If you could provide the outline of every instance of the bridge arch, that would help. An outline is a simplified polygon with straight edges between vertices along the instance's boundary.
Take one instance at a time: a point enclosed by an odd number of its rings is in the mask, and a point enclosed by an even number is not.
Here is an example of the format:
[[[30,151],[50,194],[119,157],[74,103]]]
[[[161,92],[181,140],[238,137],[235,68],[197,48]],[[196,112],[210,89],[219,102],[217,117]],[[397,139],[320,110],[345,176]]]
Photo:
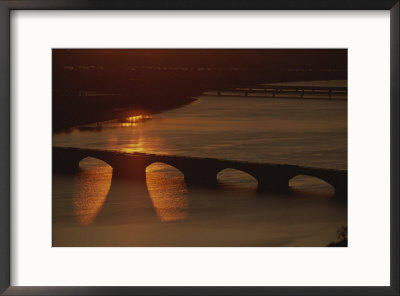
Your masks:
[[[155,171],[161,171],[166,173],[170,173],[172,175],[177,177],[178,175],[184,177],[184,173],[180,168],[175,165],[168,162],[164,161],[155,160],[147,164],[145,168],[146,174],[149,172],[150,173],[154,172]]]
[[[158,173],[170,174],[171,177],[184,177],[184,173],[177,167],[167,162],[159,161],[153,161],[146,166],[145,170],[147,175],[149,173],[159,172]]]
[[[106,161],[102,159],[95,156],[91,156],[87,155],[89,156],[84,156],[79,159],[78,162],[79,168],[87,168],[99,166],[108,167],[112,169],[113,169],[112,165],[110,164]]]
[[[250,173],[240,169],[227,167],[228,168],[224,168],[217,172],[216,176],[218,184],[224,186],[236,188],[247,189],[257,189],[258,185],[258,179]]]
[[[160,221],[164,222],[182,220],[186,219],[188,215],[189,200],[188,193],[183,173],[177,168],[167,163],[156,161],[148,165],[145,170],[146,172],[146,184],[149,195],[158,217]]]
[[[307,193],[315,195],[326,195],[333,196],[335,193],[335,189],[334,185],[320,177],[304,174],[298,174],[289,179],[289,186],[291,190],[302,193]]]

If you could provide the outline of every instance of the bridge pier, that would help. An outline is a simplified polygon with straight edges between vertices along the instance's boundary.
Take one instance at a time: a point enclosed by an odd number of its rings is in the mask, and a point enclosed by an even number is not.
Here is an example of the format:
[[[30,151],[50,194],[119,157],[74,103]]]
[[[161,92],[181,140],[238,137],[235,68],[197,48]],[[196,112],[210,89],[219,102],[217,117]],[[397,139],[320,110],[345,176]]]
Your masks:
[[[189,186],[198,186],[213,187],[217,187],[218,184],[216,176],[217,175],[213,176],[206,175],[196,176],[185,174],[184,177],[185,183]]]
[[[334,193],[334,198],[338,200],[347,200],[348,196],[348,189],[347,182],[344,182],[340,184],[336,184],[334,187],[335,192]]]
[[[132,168],[127,168],[116,167],[118,168],[113,168],[113,178],[124,179],[128,179],[134,181],[146,182],[146,174],[145,169],[141,170],[137,170]]]
[[[53,172],[60,173],[74,173],[78,171],[79,169],[79,160],[75,159],[69,159],[54,157],[53,155],[53,161],[52,166]]]
[[[183,171],[185,183],[189,186],[200,186],[211,187],[215,187],[218,185],[217,178],[217,173],[213,171],[208,171],[198,170],[198,169],[193,171],[193,167],[192,170],[187,170]]]
[[[73,173],[78,171],[79,169],[79,162],[82,157],[80,154],[76,153],[65,153],[64,154],[62,150],[53,149],[52,154],[52,166],[53,172],[69,173]]]
[[[257,178],[258,182],[258,192],[263,193],[276,193],[281,192],[279,193],[284,193],[289,191],[289,177],[283,176],[278,176],[268,175],[261,177]]]
[[[338,200],[347,200],[348,192],[348,183],[347,176],[348,178],[347,171],[346,173],[338,174],[331,176],[327,176],[325,172],[324,176],[320,179],[324,180],[331,185],[334,189],[334,198]]]
[[[134,181],[146,182],[146,167],[150,164],[142,158],[138,158],[132,157],[129,161],[122,159],[114,161],[110,164],[113,168],[113,177],[115,178],[128,179]]]

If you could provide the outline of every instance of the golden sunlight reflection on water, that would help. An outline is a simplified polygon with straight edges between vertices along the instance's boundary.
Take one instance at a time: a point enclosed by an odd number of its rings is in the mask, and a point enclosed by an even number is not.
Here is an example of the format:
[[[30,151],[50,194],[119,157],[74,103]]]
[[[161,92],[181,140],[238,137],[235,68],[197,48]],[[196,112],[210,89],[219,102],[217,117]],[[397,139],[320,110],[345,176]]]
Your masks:
[[[131,116],[126,118],[126,121],[132,123],[136,123],[140,121],[147,120],[145,119],[149,119],[152,117],[148,115],[138,115],[136,116]]]
[[[85,225],[91,224],[99,213],[105,201],[111,186],[112,174],[113,169],[103,161],[88,157],[84,159],[80,162],[80,170],[74,177],[73,200],[73,212],[76,219],[80,224]]]
[[[188,191],[184,179],[183,174],[176,169],[168,165],[160,163],[154,163],[146,168],[146,180],[148,192],[158,217],[160,221],[165,222],[183,220],[188,217],[188,206],[189,208]]]
[[[158,151],[162,149],[162,144],[158,138],[151,138],[149,139],[143,136],[143,131],[139,130],[136,132],[136,129],[133,136],[125,139],[123,143],[117,142],[116,144],[110,143],[107,148],[108,149],[112,150],[117,148],[120,152],[129,153],[139,152],[140,153],[148,153],[152,151],[148,147],[157,147]]]
[[[134,116],[126,117],[123,122],[120,123],[120,126],[125,127],[135,127],[139,124],[138,123],[147,119],[150,119],[151,117],[147,115],[136,115],[138,116]]]

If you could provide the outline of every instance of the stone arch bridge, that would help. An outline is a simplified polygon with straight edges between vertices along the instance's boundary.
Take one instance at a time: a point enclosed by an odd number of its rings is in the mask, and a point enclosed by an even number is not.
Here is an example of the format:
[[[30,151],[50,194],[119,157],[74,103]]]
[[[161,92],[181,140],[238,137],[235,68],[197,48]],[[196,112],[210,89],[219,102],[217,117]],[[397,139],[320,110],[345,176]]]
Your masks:
[[[188,185],[213,186],[217,185],[217,174],[221,171],[228,168],[235,169],[247,173],[255,178],[258,182],[258,187],[259,191],[268,192],[283,192],[289,189],[289,180],[299,175],[304,175],[318,178],[330,184],[334,189],[336,198],[347,199],[347,171],[306,167],[294,165],[286,165],[262,163],[256,163],[209,158],[186,157],[184,156],[162,155],[139,153],[125,153],[117,151],[87,149],[64,147],[53,147],[53,171],[57,172],[61,171],[66,172],[70,172],[78,170],[80,160],[89,157],[100,159],[110,165],[113,169],[113,177],[125,177],[133,179],[146,181],[146,167],[153,163],[158,162],[164,163],[173,166],[183,173],[185,181]]]

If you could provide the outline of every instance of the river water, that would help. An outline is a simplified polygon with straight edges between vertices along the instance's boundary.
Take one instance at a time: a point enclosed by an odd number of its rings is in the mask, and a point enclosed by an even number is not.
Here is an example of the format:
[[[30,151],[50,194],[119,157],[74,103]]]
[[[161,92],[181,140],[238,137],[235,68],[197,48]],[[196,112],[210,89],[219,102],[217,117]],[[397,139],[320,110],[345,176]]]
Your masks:
[[[336,239],[336,230],[347,225],[347,203],[333,200],[333,189],[326,183],[315,178],[300,176],[290,180],[292,192],[285,194],[261,194],[257,192],[257,181],[245,173],[228,169],[221,172],[217,177],[221,187],[213,189],[187,187],[182,174],[176,169],[161,163],[151,164],[146,171],[146,184],[112,178],[112,168],[99,160],[88,158],[80,162],[80,170],[74,175],[53,175],[53,246],[278,246],[325,246]],[[305,99],[290,98],[232,97],[201,96],[191,104],[173,110],[151,115],[133,116],[122,121],[113,121],[85,126],[67,133],[58,133],[53,136],[53,145],[60,146],[105,149],[122,151],[218,158],[244,161],[289,164],[336,169],[347,169],[347,100]]]

